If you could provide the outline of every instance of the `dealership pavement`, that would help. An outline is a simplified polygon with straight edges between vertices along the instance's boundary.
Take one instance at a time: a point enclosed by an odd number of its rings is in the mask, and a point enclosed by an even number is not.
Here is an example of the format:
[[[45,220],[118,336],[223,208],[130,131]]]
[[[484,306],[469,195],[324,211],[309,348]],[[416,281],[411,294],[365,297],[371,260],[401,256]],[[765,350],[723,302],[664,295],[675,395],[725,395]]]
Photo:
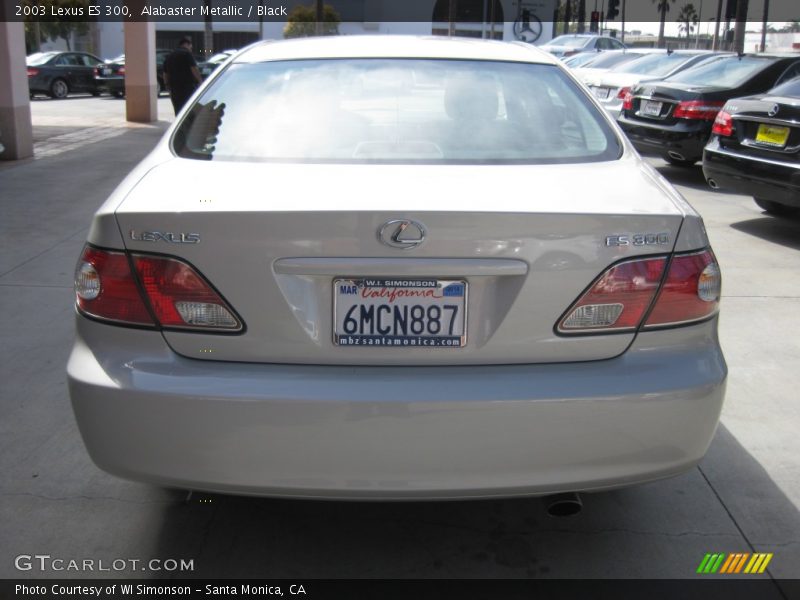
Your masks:
[[[761,213],[748,197],[710,192],[697,169],[683,171],[653,160],[703,214],[725,278],[720,334],[730,369],[727,400],[718,434],[702,465],[679,477],[625,490],[584,496],[584,512],[570,519],[547,518],[541,499],[432,503],[361,503],[294,501],[196,494],[186,502],[186,494],[119,480],[96,469],[84,450],[69,404],[64,371],[73,331],[72,273],[94,210],[128,171],[157,141],[167,124],[128,126],[121,119],[121,102],[105,98],[33,102],[37,159],[0,165],[0,382],[0,577],[108,576],[291,577],[610,577],[691,578],[706,552],[774,552],[766,577],[774,580],[763,597],[788,598],[799,592],[787,578],[800,579],[800,407],[798,389],[800,382],[800,220],[773,219]],[[102,560],[108,566],[114,559],[193,559],[192,573],[17,571],[14,557],[46,553],[54,558]],[[161,100],[161,115],[169,114],[166,98]]]

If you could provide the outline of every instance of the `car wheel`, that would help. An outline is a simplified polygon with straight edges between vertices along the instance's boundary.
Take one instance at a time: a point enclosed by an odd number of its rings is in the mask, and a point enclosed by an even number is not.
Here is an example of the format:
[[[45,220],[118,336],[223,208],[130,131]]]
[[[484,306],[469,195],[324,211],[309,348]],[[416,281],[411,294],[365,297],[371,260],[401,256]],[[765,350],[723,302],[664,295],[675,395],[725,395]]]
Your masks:
[[[754,198],[755,203],[767,213],[778,216],[795,216],[800,215],[800,209],[769,200],[760,198]]]
[[[674,166],[685,167],[690,167],[694,166],[697,161],[695,160],[683,159],[679,159],[668,155],[664,155],[663,158],[670,164]]]
[[[116,98],[123,98],[124,96],[124,92],[120,91],[114,91],[110,93]]]
[[[69,88],[67,83],[62,79],[56,79],[51,83],[50,90],[50,97],[57,99],[61,99],[66,98],[69,92]]]

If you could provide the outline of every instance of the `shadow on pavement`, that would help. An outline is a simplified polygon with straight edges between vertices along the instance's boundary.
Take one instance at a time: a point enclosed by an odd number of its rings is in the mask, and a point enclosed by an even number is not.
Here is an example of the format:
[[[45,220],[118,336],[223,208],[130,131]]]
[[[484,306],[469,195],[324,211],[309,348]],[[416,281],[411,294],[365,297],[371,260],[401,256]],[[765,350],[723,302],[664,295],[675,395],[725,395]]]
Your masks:
[[[764,217],[737,222],[730,225],[735,230],[796,250],[800,250],[800,218],[794,217],[779,217],[766,215]]]
[[[195,493],[189,503],[181,493],[175,491],[174,503],[165,508],[155,555],[195,558],[195,572],[175,576],[207,577],[334,578],[521,578],[544,577],[575,578],[697,578],[696,569],[706,552],[776,552],[771,566],[781,578],[800,576],[800,545],[774,549],[761,543],[783,544],[800,530],[800,513],[764,470],[722,425],[702,466],[676,478],[616,491],[584,495],[584,512],[573,518],[548,518],[542,499],[443,502],[381,503],[280,500]],[[754,548],[749,548],[732,516],[753,538]],[[738,498],[733,505],[720,506],[719,494],[726,503],[731,495]],[[752,520],[762,514],[764,523]]]
[[[662,164],[653,164],[658,172],[674,185],[679,185],[688,187],[703,191],[711,191],[704,177],[700,162],[690,167],[673,166],[666,162]],[[717,193],[727,193],[722,190]]]

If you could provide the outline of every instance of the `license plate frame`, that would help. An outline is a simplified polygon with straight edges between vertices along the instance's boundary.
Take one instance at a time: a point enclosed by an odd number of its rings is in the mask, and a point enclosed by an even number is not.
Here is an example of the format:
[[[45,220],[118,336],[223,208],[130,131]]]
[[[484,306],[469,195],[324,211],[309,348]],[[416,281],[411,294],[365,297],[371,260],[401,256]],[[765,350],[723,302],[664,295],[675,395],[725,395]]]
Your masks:
[[[663,106],[663,102],[657,101],[647,100],[643,100],[641,106],[640,113],[645,116],[652,117],[660,117]]]
[[[787,144],[790,131],[789,127],[773,125],[765,123],[759,124],[755,138],[756,143],[776,148],[783,148]]]
[[[605,100],[609,98],[610,92],[610,88],[598,86],[593,88],[594,94],[596,98],[600,100]]]
[[[342,277],[333,278],[332,297],[332,340],[335,347],[364,347],[450,349],[464,348],[467,344],[468,283],[464,278],[376,277]],[[438,318],[440,331],[432,331]],[[432,309],[435,305],[438,311]]]

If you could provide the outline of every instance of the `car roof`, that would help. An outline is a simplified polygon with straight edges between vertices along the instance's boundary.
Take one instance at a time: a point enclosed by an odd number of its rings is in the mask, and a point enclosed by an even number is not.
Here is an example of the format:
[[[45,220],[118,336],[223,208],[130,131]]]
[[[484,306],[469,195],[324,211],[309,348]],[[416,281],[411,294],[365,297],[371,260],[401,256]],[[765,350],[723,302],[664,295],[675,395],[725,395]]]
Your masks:
[[[424,58],[524,62],[547,64],[559,64],[558,59],[524,42],[504,42],[464,38],[452,38],[440,36],[362,35],[344,36],[312,37],[270,42],[260,42],[246,48],[234,59],[234,63],[252,63],[279,60],[346,58]]]

